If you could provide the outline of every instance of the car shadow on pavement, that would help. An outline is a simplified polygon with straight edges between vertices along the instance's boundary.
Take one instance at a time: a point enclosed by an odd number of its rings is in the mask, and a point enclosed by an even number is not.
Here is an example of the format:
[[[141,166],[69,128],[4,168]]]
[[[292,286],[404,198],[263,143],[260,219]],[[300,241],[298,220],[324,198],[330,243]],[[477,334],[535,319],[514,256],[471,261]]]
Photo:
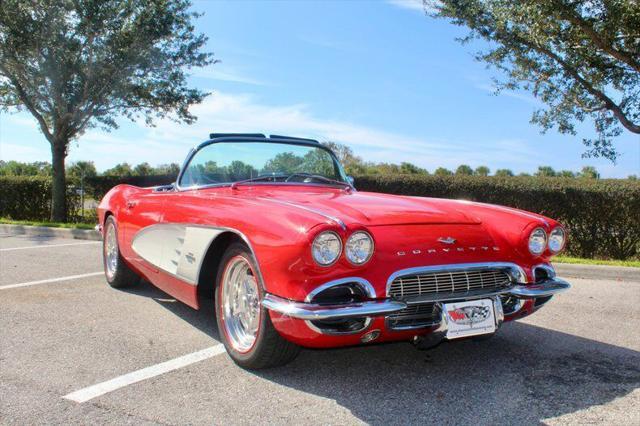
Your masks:
[[[364,422],[374,424],[453,423],[461,420],[475,424],[512,424],[535,423],[609,403],[640,388],[640,352],[633,350],[521,322],[505,323],[494,338],[480,342],[469,340],[443,344],[429,351],[417,351],[409,342],[326,350],[303,350],[295,361],[283,367],[248,373],[282,386],[335,401]],[[169,303],[165,294],[148,283],[126,291],[152,298],[176,315],[219,341],[212,303],[205,303],[199,312],[180,303]],[[319,423],[331,423],[331,416],[317,419]]]
[[[450,423],[462,420],[476,424],[518,424],[538,422],[610,402],[640,387],[640,352],[518,322],[506,324],[494,338],[485,342],[465,341],[443,344],[429,351],[418,351],[408,343],[323,351],[304,351],[295,362],[285,367],[256,373],[263,378],[311,394],[334,400],[364,422],[376,424]]]

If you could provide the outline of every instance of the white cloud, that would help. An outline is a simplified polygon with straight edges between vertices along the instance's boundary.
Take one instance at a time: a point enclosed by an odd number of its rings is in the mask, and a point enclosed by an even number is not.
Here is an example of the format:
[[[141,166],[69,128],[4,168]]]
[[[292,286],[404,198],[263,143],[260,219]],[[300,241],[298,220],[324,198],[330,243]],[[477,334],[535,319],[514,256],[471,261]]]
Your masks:
[[[504,95],[505,96],[520,100],[533,105],[540,106],[544,105],[543,102],[530,95],[520,92],[513,91],[509,90],[502,90],[496,94],[500,96]],[[490,84],[480,83],[475,86],[478,89],[495,94],[496,92],[496,87]]]
[[[192,76],[209,79],[233,82],[253,85],[264,86],[269,85],[266,82],[249,77],[231,68],[218,63],[218,64],[211,65],[203,68],[195,68],[190,71]]]
[[[100,171],[122,162],[136,164],[144,161],[154,164],[174,162],[181,163],[190,148],[207,138],[210,132],[260,132],[313,138],[323,141],[333,141],[350,145],[365,161],[386,162],[410,162],[431,170],[441,166],[454,168],[463,163],[474,167],[483,164],[494,168],[507,166],[514,169],[522,169],[538,161],[540,154],[524,141],[517,139],[485,141],[480,138],[472,140],[446,140],[424,137],[415,137],[353,122],[345,118],[340,119],[323,117],[314,114],[305,104],[271,105],[260,102],[250,95],[215,92],[201,104],[192,108],[192,112],[200,119],[190,126],[166,120],[159,121],[156,127],[148,128],[142,124],[127,124],[124,119],[122,128],[109,134],[93,128],[70,147],[70,161],[85,160],[94,160]],[[17,132],[13,132],[11,139],[2,142],[3,157],[25,161],[45,160],[49,158],[48,147],[45,142],[21,152]],[[30,122],[31,133],[35,131],[35,123]]]
[[[394,6],[415,11],[424,12],[424,6],[422,0],[387,0],[387,4],[388,3]]]
[[[421,13],[430,12],[428,13],[436,12],[436,7],[440,2],[437,0],[428,0],[424,3],[423,0],[386,0],[387,3],[396,7]]]

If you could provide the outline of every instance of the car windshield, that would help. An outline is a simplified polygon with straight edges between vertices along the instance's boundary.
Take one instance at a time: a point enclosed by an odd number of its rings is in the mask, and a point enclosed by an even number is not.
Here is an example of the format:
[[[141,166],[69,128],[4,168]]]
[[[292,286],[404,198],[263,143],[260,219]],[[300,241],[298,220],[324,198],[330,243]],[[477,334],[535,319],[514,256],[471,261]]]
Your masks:
[[[183,188],[212,185],[237,183],[243,181],[268,182],[300,182],[333,185],[346,184],[346,177],[340,165],[329,151],[319,146],[300,144],[265,142],[216,142],[199,149],[191,159],[181,176],[179,184]]]

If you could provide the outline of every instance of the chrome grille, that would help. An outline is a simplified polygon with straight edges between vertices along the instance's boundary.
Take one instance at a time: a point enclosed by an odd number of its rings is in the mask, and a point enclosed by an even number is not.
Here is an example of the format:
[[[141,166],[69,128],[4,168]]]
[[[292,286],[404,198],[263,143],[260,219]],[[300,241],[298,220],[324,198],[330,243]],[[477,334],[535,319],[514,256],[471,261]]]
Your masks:
[[[399,312],[387,317],[389,327],[396,329],[425,327],[439,323],[441,307],[439,303],[426,303],[424,304],[419,304],[411,305]]]
[[[504,270],[496,269],[483,269],[481,270],[468,270],[430,272],[406,275],[395,278],[390,287],[389,292],[389,296],[399,299],[405,299],[409,297],[427,294],[455,294],[459,293],[462,295],[470,291],[485,290],[488,292],[499,290],[510,285],[509,275]]]

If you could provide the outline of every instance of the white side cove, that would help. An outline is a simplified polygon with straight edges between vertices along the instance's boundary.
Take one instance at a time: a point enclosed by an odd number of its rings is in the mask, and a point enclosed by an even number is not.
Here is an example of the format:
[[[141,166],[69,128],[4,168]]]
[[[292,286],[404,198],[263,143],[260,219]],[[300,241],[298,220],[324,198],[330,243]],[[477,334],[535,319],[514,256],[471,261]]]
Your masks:
[[[155,224],[147,227],[138,232],[134,238],[132,245],[133,250],[146,261],[160,269],[181,279],[193,285],[197,285],[199,272],[205,255],[211,243],[224,229],[176,224]]]

